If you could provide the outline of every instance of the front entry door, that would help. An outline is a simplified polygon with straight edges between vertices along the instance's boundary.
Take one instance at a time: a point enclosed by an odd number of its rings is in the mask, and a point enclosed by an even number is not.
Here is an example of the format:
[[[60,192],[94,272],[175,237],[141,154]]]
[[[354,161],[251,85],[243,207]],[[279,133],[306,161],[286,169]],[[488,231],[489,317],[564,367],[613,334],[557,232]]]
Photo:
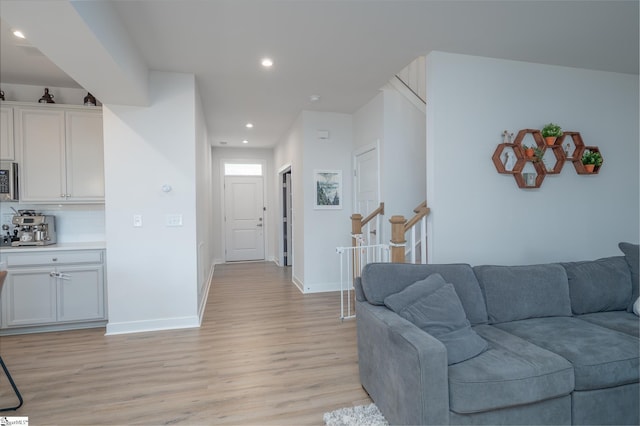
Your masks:
[[[225,236],[226,248],[225,261],[234,261],[264,260],[264,213],[263,190],[263,177],[249,177],[227,176],[225,180]]]

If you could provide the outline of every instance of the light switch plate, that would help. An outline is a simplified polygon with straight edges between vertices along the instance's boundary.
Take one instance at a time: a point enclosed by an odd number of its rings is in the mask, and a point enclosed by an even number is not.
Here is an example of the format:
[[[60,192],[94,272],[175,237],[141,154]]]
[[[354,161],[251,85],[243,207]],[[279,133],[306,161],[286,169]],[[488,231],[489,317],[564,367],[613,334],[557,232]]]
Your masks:
[[[136,227],[142,227],[142,215],[140,214],[136,214],[134,215],[133,216],[133,226]]]
[[[178,227],[183,226],[182,219],[182,214],[167,214],[166,217],[166,226],[169,227]]]

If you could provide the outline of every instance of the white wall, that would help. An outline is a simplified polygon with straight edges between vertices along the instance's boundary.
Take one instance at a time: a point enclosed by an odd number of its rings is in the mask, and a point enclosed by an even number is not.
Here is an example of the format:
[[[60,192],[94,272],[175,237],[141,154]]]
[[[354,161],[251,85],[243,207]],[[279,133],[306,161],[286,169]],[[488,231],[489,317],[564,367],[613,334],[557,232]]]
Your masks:
[[[382,90],[366,104],[362,106],[354,113],[353,118],[354,150],[374,144],[380,139],[381,143],[384,136],[384,92]]]
[[[329,113],[304,111],[302,115],[304,136],[304,165],[301,171],[303,175],[304,219],[304,293],[340,290],[339,264],[339,258],[336,254],[336,246],[351,246],[351,205],[352,195],[351,154],[353,150],[353,120],[350,114]],[[343,196],[342,210],[314,210],[314,201],[316,194],[313,172],[317,169],[342,170]],[[318,130],[325,130],[329,132],[329,140],[318,139]]]
[[[188,74],[153,72],[149,75],[152,100],[150,107],[135,107],[112,105],[104,105],[106,222],[109,323],[106,330],[109,334],[161,329],[198,326],[197,297],[198,284],[196,206],[196,95],[195,76]],[[183,227],[166,227],[167,214],[182,214]],[[143,216],[143,227],[133,228],[133,217],[136,213]],[[165,184],[171,185],[173,191],[163,192],[161,188]]]
[[[223,209],[224,203],[223,182],[224,184],[223,165],[225,160],[237,161],[243,160],[263,162],[266,166],[263,171],[265,196],[264,201],[266,207],[264,232],[265,246],[265,260],[271,261],[275,259],[274,223],[276,215],[276,205],[274,201],[274,189],[272,184],[273,168],[273,149],[234,148],[218,147],[212,147],[212,154],[211,174],[212,182],[212,198],[214,205],[212,220],[214,245],[213,246],[213,256],[216,263],[225,263],[225,257],[224,253],[225,245],[224,213]]]
[[[213,259],[212,255],[213,241],[212,235],[213,231],[213,210],[211,166],[212,162],[211,148],[208,139],[203,109],[200,96],[196,91],[195,108],[196,165],[196,221],[197,251],[198,315],[201,323],[204,313],[204,307],[208,293],[211,276],[213,272]]]
[[[391,234],[389,218],[394,215],[404,215],[407,219],[413,216],[413,209],[425,199],[426,190],[425,181],[426,172],[425,159],[425,114],[402,94],[389,85],[354,114],[354,150],[379,142],[381,161],[380,179],[381,185],[380,191],[381,201],[385,203],[385,213],[380,232],[381,241],[388,242]],[[366,216],[369,212],[358,212]]]
[[[463,262],[474,264],[521,264],[592,259],[622,254],[617,247],[619,241],[639,242],[639,139],[638,76],[434,52],[427,56],[427,198],[432,211],[428,219],[429,257],[432,263]],[[571,163],[566,163],[560,175],[547,176],[539,189],[519,189],[512,176],[498,174],[490,159],[505,129],[515,132],[524,128],[540,128],[550,121],[561,124],[562,129],[580,132],[586,145],[598,145],[605,159],[599,175],[579,177]]]
[[[280,188],[280,183],[277,173],[285,167],[291,167],[292,193],[292,255],[289,260],[292,265],[292,280],[300,290],[304,292],[304,246],[305,242],[304,227],[304,164],[303,156],[304,152],[304,140],[303,115],[301,112],[285,137],[274,147],[274,173],[272,179],[277,206],[283,206],[282,194]],[[281,221],[277,220],[275,226],[274,245],[279,253],[282,248],[281,238],[283,234]],[[279,213],[274,217],[280,217]],[[279,207],[277,212],[281,212]]]
[[[425,176],[426,178],[425,114],[421,111],[401,93],[393,89],[384,89],[384,143],[382,147],[382,158],[381,165],[384,178],[381,183],[381,191],[385,207],[386,218],[395,215],[402,215],[408,219],[414,215],[413,209],[425,200],[426,189]],[[390,228],[388,224],[385,235],[390,238]]]
[[[293,266],[292,274],[293,282],[305,293],[309,293],[339,290],[339,259],[335,252],[336,247],[350,245],[350,224],[352,189],[351,166],[351,154],[353,150],[353,116],[348,114],[302,111],[287,134],[274,149],[274,163],[273,184],[278,205],[282,203],[278,171],[290,165],[292,173],[293,223]],[[341,170],[343,174],[343,208],[338,210],[314,210],[315,188],[313,171],[318,169]],[[281,228],[276,226],[275,247],[280,249]],[[329,131],[329,140],[319,140],[318,130]]]

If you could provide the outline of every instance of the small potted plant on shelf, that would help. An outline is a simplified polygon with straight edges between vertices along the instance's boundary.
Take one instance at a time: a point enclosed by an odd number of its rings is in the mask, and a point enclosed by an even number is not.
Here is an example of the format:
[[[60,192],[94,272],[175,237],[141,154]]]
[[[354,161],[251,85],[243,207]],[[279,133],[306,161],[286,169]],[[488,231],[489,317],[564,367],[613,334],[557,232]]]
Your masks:
[[[601,154],[597,151],[586,149],[583,154],[581,161],[585,169],[589,173],[593,173],[595,168],[600,166],[603,161]]]
[[[523,145],[523,149],[526,157],[529,158],[533,158],[535,153],[534,147],[533,146]]]
[[[553,123],[549,123],[543,127],[541,133],[547,144],[548,145],[553,145],[558,137],[562,136],[562,128],[558,125]]]
[[[541,161],[543,159],[544,153],[544,149],[543,149],[539,147],[536,147],[532,150],[534,150],[534,157],[532,161],[535,162]]]

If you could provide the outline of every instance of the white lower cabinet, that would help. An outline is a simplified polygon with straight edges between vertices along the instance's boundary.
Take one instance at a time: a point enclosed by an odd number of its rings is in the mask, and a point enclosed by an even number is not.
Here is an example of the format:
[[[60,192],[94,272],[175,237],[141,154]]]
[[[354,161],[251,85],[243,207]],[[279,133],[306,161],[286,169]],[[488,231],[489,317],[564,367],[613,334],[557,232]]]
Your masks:
[[[3,328],[8,327],[53,323],[57,320],[57,312],[56,305],[57,293],[55,280],[50,277],[50,268],[25,268],[8,273],[2,296],[3,300]]]
[[[58,276],[57,291],[58,291],[57,310],[57,317],[58,321],[71,321],[101,319],[105,319],[104,300],[103,266],[72,266],[61,268],[57,271]]]
[[[43,331],[101,326],[106,322],[104,266],[104,252],[100,250],[10,254],[5,257],[9,271],[1,296],[0,334],[7,334],[15,332]]]

